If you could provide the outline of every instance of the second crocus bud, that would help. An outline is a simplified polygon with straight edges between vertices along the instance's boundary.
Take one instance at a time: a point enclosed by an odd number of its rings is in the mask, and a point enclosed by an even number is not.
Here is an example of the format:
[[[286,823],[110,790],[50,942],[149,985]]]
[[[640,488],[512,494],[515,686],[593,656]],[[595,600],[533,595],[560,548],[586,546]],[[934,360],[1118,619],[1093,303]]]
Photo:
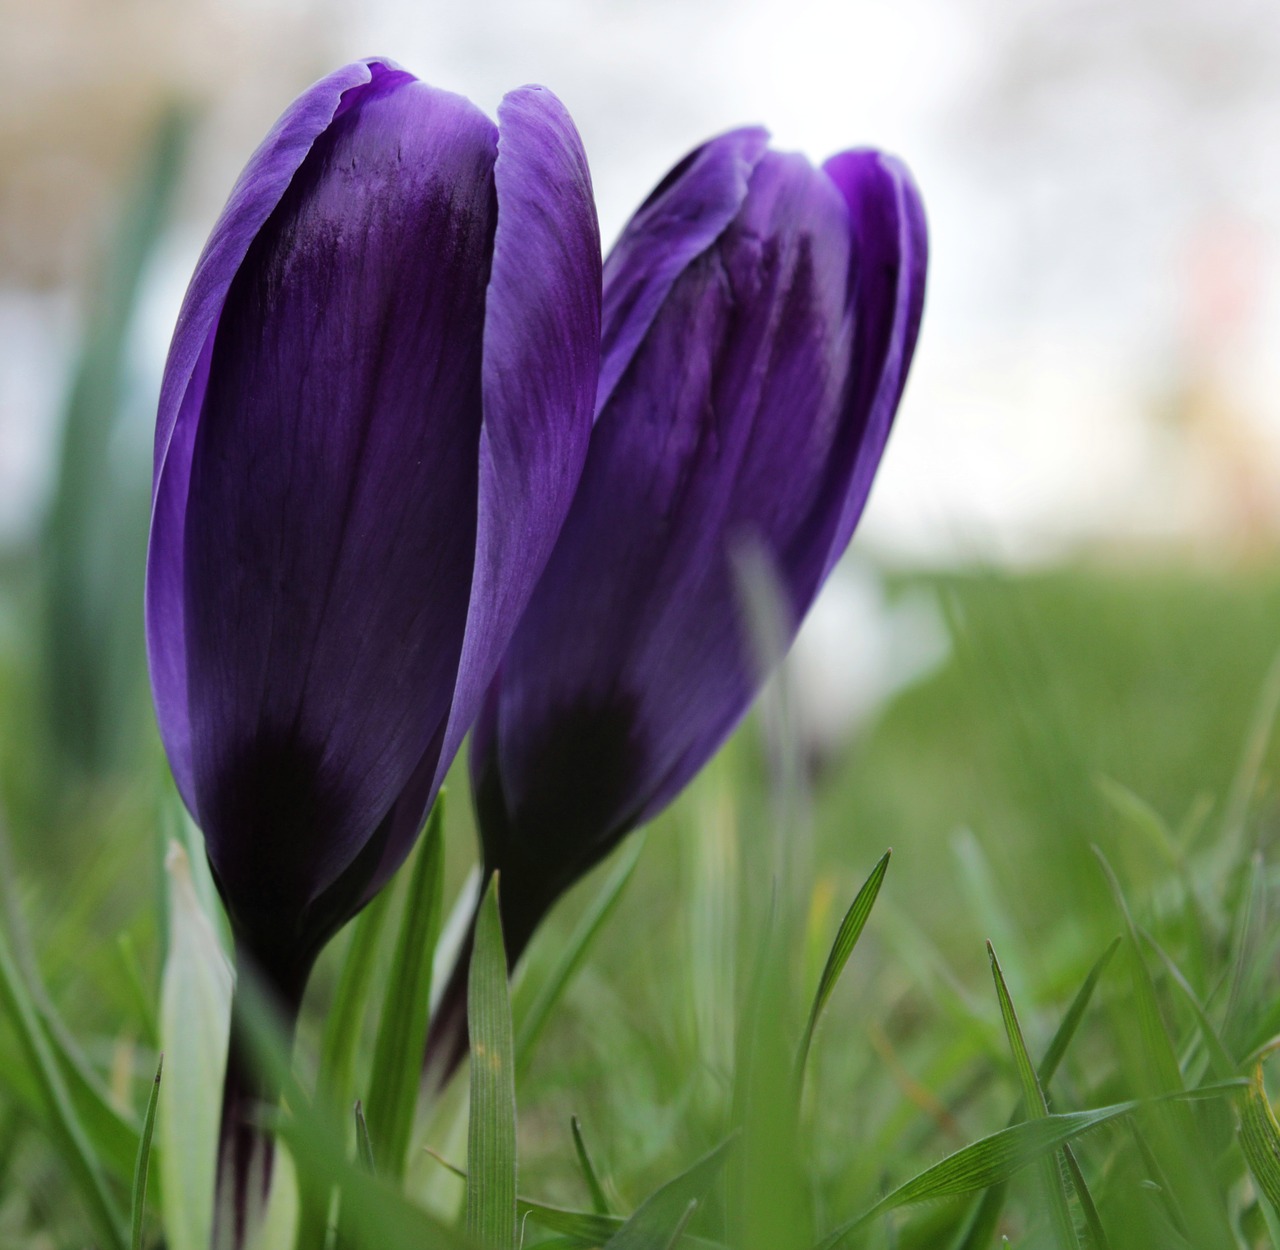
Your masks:
[[[472,739],[471,768],[486,871],[501,871],[504,931],[513,963],[556,898],[635,827],[653,817],[679,793],[742,718],[763,679],[744,607],[738,553],[751,549],[770,563],[780,594],[788,643],[847,544],[862,513],[907,375],[923,309],[927,236],[920,199],[903,165],[874,151],[848,151],[816,169],[801,157],[769,151],[765,133],[751,128],[715,139],[679,163],[634,216],[606,262],[600,392],[586,467],[566,525],[506,655]]]

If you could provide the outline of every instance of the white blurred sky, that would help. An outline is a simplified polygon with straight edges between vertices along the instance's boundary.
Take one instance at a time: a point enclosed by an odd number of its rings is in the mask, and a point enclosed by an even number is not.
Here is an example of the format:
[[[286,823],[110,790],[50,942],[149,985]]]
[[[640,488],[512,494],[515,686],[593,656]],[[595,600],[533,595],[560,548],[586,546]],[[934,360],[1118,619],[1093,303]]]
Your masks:
[[[763,121],[780,144],[820,158],[844,146],[869,143],[895,150],[911,164],[925,196],[933,234],[930,291],[918,362],[860,540],[892,560],[1048,558],[1083,540],[1254,542],[1272,535],[1280,515],[1280,5],[1274,0],[736,0],[368,0],[363,4],[243,1],[166,7],[163,40],[152,26],[148,72],[209,102],[183,222],[150,289],[139,357],[151,367],[161,357],[187,271],[238,166],[285,102],[328,65],[363,54],[388,54],[430,81],[468,95],[492,112],[505,89],[533,80],[553,88],[574,112],[591,158],[606,245],[657,178],[692,145],[728,126]],[[57,396],[56,372],[75,326],[76,293],[0,291],[0,529],[22,524],[42,492]],[[63,25],[21,67],[31,112],[57,69]],[[78,78],[119,83],[114,48],[78,52]],[[162,11],[152,2],[128,0],[137,22]],[[16,19],[34,33],[45,17],[32,5]],[[0,106],[0,139],[24,118]]]

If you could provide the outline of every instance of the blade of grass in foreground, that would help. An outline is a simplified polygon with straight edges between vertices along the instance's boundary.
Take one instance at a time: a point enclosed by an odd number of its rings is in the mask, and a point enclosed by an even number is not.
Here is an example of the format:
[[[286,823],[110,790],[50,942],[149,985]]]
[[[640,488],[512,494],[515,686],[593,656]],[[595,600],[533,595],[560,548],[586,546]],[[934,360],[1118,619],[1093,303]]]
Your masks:
[[[1270,1206],[1273,1216],[1280,1217],[1280,1126],[1277,1122],[1263,1083],[1262,1066],[1260,1062],[1255,1065],[1251,1079],[1240,1107],[1240,1143],[1250,1169],[1265,1200]]]
[[[143,1243],[142,1239],[151,1146],[163,1068],[163,1054],[161,1054],[149,1096],[141,1134],[133,1181],[131,1199],[131,1250],[142,1250]]]
[[[590,1195],[594,1212],[600,1215],[607,1215],[611,1213],[608,1201],[591,1158],[586,1147],[578,1117],[575,1115],[571,1117],[571,1128],[577,1159]]]
[[[993,946],[988,941],[987,949],[1002,1016],[1022,1090],[1023,1103],[1029,1120],[1044,1119],[1050,1114],[1048,1104],[1027,1050],[1015,1009]],[[1062,1250],[1079,1250],[1079,1239],[1071,1216],[1068,1196],[1062,1172],[1056,1160],[1050,1155],[1040,1162],[1043,1184],[1049,1204],[1056,1238]]]
[[[440,794],[427,821],[426,831],[418,849],[403,908],[400,931],[381,1014],[366,1112],[377,1171],[395,1182],[403,1178],[412,1130],[427,1030],[434,950],[438,939],[442,915],[444,854],[443,837],[444,793]]]
[[[646,1200],[606,1244],[604,1250],[667,1250],[679,1240],[690,1214],[690,1206],[702,1201],[719,1175],[734,1139],[730,1137],[679,1176],[660,1188]]]
[[[468,1234],[491,1250],[513,1250],[516,1243],[516,1116],[513,1042],[506,957],[498,905],[499,877],[495,872],[486,891],[477,917],[468,988],[468,1023],[470,1035],[470,1119],[468,1135],[468,1176],[466,1194],[466,1227]]]
[[[90,1221],[97,1235],[110,1250],[123,1250],[127,1243],[125,1227],[73,1105],[30,996],[27,992],[11,954],[4,928],[0,925],[0,1004],[9,1016],[31,1070],[38,1083],[46,1114],[46,1126],[60,1155],[80,1189]]]
[[[796,1068],[798,1084],[802,1082],[817,1023],[858,941],[870,915],[886,873],[892,852],[888,850],[880,859],[854,899],[839,928],[819,981],[799,1050]]]
[[[1154,1103],[1222,1097],[1239,1091],[1245,1082],[1232,1080],[1147,1100],[1135,1099],[1087,1111],[1052,1114],[1041,1119],[1026,1120],[968,1145],[905,1182],[862,1214],[834,1230],[818,1244],[818,1250],[832,1250],[872,1219],[898,1207],[975,1192],[1011,1179],[1018,1171],[1085,1133]]]
[[[527,1069],[539,1038],[554,1009],[630,880],[644,847],[642,836],[634,837],[588,909],[582,916],[562,950],[555,966],[539,986],[536,994],[526,1010],[521,1011],[515,1038],[516,1068],[521,1074]]]
[[[1091,968],[1049,1044],[1037,1073],[1042,1088],[1048,1088],[1083,1018],[1098,983],[1122,940],[1116,937]],[[989,1188],[978,1205],[967,1227],[955,1244],[958,1250],[983,1250],[991,1244],[1007,1194],[1007,1184],[1002,1183]],[[1024,1114],[1020,1099],[1009,1120],[1010,1127],[1019,1122]]]

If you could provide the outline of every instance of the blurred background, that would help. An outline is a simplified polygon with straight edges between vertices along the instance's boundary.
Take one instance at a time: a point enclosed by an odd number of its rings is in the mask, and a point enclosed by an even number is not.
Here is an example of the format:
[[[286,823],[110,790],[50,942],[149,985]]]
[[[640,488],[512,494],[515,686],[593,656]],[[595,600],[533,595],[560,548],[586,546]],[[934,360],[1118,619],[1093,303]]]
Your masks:
[[[863,985],[863,1001],[880,1004],[875,1045],[903,1050],[946,1010],[912,997],[923,984],[964,985],[987,975],[981,939],[998,927],[1036,953],[1035,995],[1058,995],[1115,917],[1088,846],[1101,843],[1139,890],[1166,866],[1134,827],[1134,811],[1156,813],[1188,855],[1243,824],[1264,850],[1277,824],[1270,720],[1280,689],[1266,681],[1280,638],[1280,13],[1274,0],[371,0],[353,6],[322,0],[0,0],[0,648],[0,817],[10,833],[27,916],[55,995],[105,1037],[158,971],[159,807],[172,806],[149,713],[140,612],[155,399],[168,338],[197,253],[244,159],[291,97],[338,62],[379,53],[493,111],[505,90],[531,80],[555,89],[578,121],[592,166],[606,248],[641,197],[687,149],[721,129],[756,121],[817,161],[845,146],[880,145],[910,162],[931,215],[931,271],[923,335],[908,389],[862,529],[807,625],[789,671],[811,793],[814,857],[828,903],[848,896],[886,844],[895,845],[887,982]],[[707,901],[708,881],[740,862],[695,837],[718,828],[726,791],[752,811],[751,783],[723,779],[762,772],[754,740],[662,822],[578,1002],[560,1026],[569,1063],[534,1070],[548,1104],[599,1081],[597,1114],[637,1160],[662,1158],[684,1069],[677,1063],[608,1084],[609,987],[647,953],[627,932],[698,949],[698,927],[655,925],[675,896]],[[660,1053],[683,1028],[692,1054],[723,1024],[671,1018],[655,984],[615,1010]],[[451,873],[460,877],[470,852],[465,802],[454,804]],[[84,941],[125,931],[140,954],[129,959]],[[883,1123],[900,1125],[901,1092],[882,1096]]]

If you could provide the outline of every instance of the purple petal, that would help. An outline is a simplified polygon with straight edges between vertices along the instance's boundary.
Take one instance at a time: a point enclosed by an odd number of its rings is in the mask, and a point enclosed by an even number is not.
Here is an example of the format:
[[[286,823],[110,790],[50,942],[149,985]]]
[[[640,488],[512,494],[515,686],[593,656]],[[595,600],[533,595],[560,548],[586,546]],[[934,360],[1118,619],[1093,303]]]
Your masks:
[[[498,214],[484,325],[484,423],[480,448],[475,570],[452,711],[427,801],[433,796],[481,705],[484,694],[558,536],[579,479],[589,441],[599,365],[601,270],[599,233],[587,161],[577,132],[561,101],[542,87],[524,87],[508,94],[499,108],[499,142],[495,173]],[[423,795],[415,790],[399,804],[383,862],[369,888],[370,895],[406,856],[424,816]]]
[[[856,461],[826,563],[824,577],[844,552],[863,510],[904,388],[918,336],[923,309],[928,252],[927,231],[922,201],[906,166],[896,159],[866,148],[834,155],[822,167],[846,199],[854,241],[849,295],[855,318],[854,371],[850,393],[851,426],[858,431]]]
[[[768,132],[755,127],[729,132],[692,151],[667,174],[628,223],[605,263],[605,287],[601,344],[602,360],[596,406],[598,412],[603,410],[677,278],[696,257],[712,245],[737,214],[745,198],[752,171],[767,149]]]
[[[340,111],[312,146],[249,248],[225,295],[193,439],[183,551],[195,810],[220,880],[244,930],[302,910],[350,865],[441,740],[449,711],[471,583],[475,533],[485,288],[494,223],[495,127],[467,101],[413,80],[398,80]]]
[[[340,109],[350,107],[368,91],[413,78],[388,60],[375,60],[347,65],[316,83],[290,105],[252,157],[238,180],[202,254],[183,302],[164,373],[157,421],[153,477],[153,516],[148,557],[146,605],[148,656],[159,726],[179,789],[191,810],[195,805],[187,706],[181,539],[194,432],[201,408],[214,334],[228,289],[250,246],[314,144]]]
[[[559,544],[504,662],[495,756],[477,757],[475,777],[491,865],[509,866],[503,918],[516,943],[548,901],[628,829],[671,799],[741,716],[759,681],[741,608],[735,554],[747,546],[761,547],[778,569],[794,627],[821,575],[834,523],[830,463],[836,445],[847,441],[843,402],[853,330],[846,303],[851,244],[846,206],[831,181],[800,158],[767,154],[758,161],[732,224],[680,272],[598,418],[583,479]],[[503,818],[483,818],[496,805]],[[655,236],[654,251],[670,245]]]

